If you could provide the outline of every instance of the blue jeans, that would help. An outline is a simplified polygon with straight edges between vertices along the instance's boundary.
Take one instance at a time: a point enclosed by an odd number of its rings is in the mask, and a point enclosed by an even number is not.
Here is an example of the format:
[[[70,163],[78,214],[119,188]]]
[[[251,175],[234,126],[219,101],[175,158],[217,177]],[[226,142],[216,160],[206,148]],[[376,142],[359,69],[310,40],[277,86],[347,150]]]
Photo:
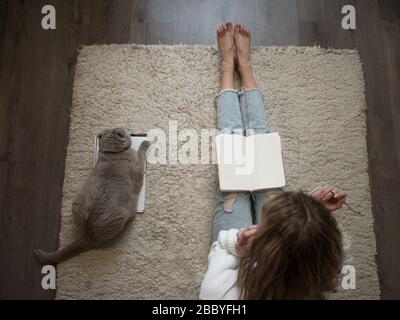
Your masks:
[[[217,128],[222,133],[238,133],[246,135],[268,133],[269,127],[264,105],[260,91],[257,89],[245,89],[238,91],[231,89],[227,89],[220,92],[215,98],[217,110]],[[212,242],[217,241],[220,230],[228,230],[234,228],[239,229],[252,224],[260,222],[263,206],[270,198],[266,190],[262,190],[253,192],[221,192],[218,184],[215,193],[216,197],[212,230]]]

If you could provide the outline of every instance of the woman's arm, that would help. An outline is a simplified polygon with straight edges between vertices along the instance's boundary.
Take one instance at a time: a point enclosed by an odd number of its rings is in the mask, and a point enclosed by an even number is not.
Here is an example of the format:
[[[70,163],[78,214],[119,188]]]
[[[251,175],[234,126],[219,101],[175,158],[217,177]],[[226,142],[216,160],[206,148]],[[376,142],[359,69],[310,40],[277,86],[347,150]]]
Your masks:
[[[237,234],[237,240],[235,248],[235,250],[238,256],[243,257],[248,255],[250,251],[251,247],[251,244],[258,227],[258,225],[251,225],[247,227],[240,229]]]
[[[201,285],[200,292],[200,299],[238,299],[239,295],[238,288],[236,287],[237,277],[237,271],[239,263],[239,259],[236,253],[235,248],[237,240],[238,229],[232,229],[228,231],[219,231],[218,240],[213,243],[208,258],[208,268]]]
[[[314,189],[308,194],[315,199],[319,201],[323,202],[327,209],[332,212],[342,207],[346,200],[347,194],[345,191],[340,190],[333,185],[327,184],[328,185]]]

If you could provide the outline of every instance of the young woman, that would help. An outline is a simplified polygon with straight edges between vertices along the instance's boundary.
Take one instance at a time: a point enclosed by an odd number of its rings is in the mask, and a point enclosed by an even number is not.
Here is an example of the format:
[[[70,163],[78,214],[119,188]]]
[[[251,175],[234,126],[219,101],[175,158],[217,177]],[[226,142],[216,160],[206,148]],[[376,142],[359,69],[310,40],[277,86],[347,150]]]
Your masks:
[[[341,208],[346,198],[346,193],[330,185],[326,185],[310,195],[301,192],[292,192],[280,190],[268,190],[253,192],[241,192],[231,193],[221,192],[217,185],[213,225],[211,250],[208,259],[208,269],[202,282],[200,294],[200,299],[324,299],[324,293],[335,290],[343,258],[341,234],[331,212]],[[221,58],[220,70],[221,76],[221,90],[216,99],[218,129],[223,132],[241,131],[245,134],[257,134],[269,132],[267,120],[261,94],[256,85],[250,61],[250,32],[246,26],[238,23],[235,27],[229,22],[221,25],[217,31],[218,48]],[[235,90],[233,76],[235,68],[241,78],[241,91]],[[252,207],[255,214],[255,226],[252,219]]]

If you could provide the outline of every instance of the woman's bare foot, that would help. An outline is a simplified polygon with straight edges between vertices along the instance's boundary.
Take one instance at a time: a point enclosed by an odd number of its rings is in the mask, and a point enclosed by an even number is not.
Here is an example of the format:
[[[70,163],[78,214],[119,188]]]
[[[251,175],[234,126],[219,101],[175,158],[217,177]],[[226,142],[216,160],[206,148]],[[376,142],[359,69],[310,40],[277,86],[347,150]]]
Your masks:
[[[256,85],[252,71],[250,60],[250,55],[251,35],[250,31],[245,25],[241,24],[236,24],[234,30],[234,38],[236,50],[236,61],[235,65],[237,71],[241,77],[242,87],[247,88],[252,88],[256,87]]]
[[[217,36],[218,50],[220,55],[221,61],[220,65],[221,77],[221,82],[220,84],[221,90],[226,89],[233,89],[234,85],[233,75],[235,66],[234,65],[234,50],[235,46],[234,41],[234,32],[232,23],[227,22],[220,25],[217,30]]]
[[[218,49],[221,59],[221,68],[224,69],[226,68],[233,71],[234,65],[234,35],[233,26],[231,22],[227,22],[220,25],[217,30],[217,37]]]

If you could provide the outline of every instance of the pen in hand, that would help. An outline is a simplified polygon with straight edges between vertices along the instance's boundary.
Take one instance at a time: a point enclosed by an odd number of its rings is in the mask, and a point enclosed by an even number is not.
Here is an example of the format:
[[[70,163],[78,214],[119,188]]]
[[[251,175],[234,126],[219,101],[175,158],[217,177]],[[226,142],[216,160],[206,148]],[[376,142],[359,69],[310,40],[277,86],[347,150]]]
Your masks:
[[[359,215],[362,215],[362,213],[350,205],[349,205],[346,201],[342,203],[347,206],[351,211]],[[334,192],[332,191],[330,191],[332,194],[335,199],[336,197],[336,196]]]
[[[360,211],[356,209],[348,203],[345,200],[342,204],[346,205],[349,209],[350,210],[358,215],[363,215]],[[317,187],[308,193],[308,195],[311,195],[318,190],[322,188],[323,187]],[[337,196],[332,190],[330,191],[329,191],[336,200]]]

